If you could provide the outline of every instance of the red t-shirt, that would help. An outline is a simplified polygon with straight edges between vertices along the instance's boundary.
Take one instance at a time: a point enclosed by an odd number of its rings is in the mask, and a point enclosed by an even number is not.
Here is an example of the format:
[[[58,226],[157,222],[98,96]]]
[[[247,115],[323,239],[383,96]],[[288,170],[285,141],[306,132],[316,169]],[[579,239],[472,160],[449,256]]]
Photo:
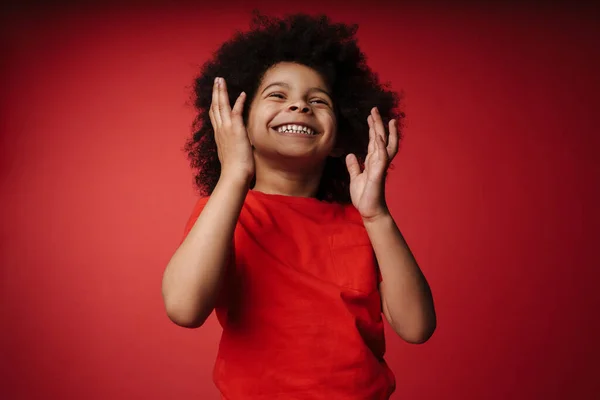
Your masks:
[[[388,399],[395,388],[395,378],[384,360],[385,344],[380,295],[378,289],[380,278],[370,241],[359,214],[353,206],[323,202],[316,199],[267,194],[250,190],[246,198],[234,233],[235,257],[228,271],[221,299],[215,310],[223,331],[213,375],[215,383],[225,399],[324,399],[365,400]],[[209,198],[202,198],[197,203],[185,229],[188,234]]]

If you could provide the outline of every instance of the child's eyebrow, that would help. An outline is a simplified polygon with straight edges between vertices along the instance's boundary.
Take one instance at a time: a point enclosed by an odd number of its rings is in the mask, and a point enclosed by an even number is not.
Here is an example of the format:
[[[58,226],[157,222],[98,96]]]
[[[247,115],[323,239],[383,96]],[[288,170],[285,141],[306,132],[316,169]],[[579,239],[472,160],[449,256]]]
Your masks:
[[[276,86],[282,86],[288,89],[290,89],[290,85],[285,82],[273,82],[265,87],[261,93],[262,94],[266,91],[271,87]],[[323,89],[318,87],[313,87],[308,90],[310,91],[317,91],[323,93],[329,97],[331,98],[332,97],[330,93]]]

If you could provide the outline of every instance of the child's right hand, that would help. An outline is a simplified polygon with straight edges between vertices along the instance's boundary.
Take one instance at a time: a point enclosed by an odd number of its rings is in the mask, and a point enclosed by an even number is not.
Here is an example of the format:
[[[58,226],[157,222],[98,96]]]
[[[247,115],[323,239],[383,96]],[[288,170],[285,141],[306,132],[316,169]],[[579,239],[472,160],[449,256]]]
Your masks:
[[[249,183],[255,172],[253,152],[244,123],[242,115],[246,94],[242,92],[231,109],[225,81],[223,78],[216,78],[213,86],[212,101],[209,114],[214,133],[218,151],[218,155],[221,165],[221,178],[225,177],[229,179],[240,180],[245,183]]]

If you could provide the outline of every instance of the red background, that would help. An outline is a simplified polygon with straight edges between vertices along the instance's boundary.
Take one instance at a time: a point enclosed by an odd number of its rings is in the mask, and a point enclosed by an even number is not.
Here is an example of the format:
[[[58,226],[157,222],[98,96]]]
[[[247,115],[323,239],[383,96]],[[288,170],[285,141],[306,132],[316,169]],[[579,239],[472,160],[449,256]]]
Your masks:
[[[258,5],[266,12],[323,11],[335,20],[360,23],[359,39],[372,67],[406,95],[407,135],[387,184],[390,206],[432,286],[438,311],[438,328],[433,338],[422,346],[406,345],[387,328],[388,360],[398,379],[397,399],[591,399],[600,393],[598,374],[598,241],[599,131],[597,121],[600,89],[599,32],[596,10],[514,4],[484,8],[468,4],[404,3],[394,6],[374,2],[314,7],[317,3],[295,2],[245,3],[219,2],[205,6],[70,6],[3,10],[2,29],[3,41],[0,162],[2,206],[0,210],[1,392],[3,399],[113,399],[217,399],[211,375],[220,332],[214,317],[198,331],[176,327],[165,316],[160,289],[162,273],[179,241],[195,199],[191,174],[182,148],[193,117],[188,90],[199,65],[236,29],[247,29],[251,9]]]

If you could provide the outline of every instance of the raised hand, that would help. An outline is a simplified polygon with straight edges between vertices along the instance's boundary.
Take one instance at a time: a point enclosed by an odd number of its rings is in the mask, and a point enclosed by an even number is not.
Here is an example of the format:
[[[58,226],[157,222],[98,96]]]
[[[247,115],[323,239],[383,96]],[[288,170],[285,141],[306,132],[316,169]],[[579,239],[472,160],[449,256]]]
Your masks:
[[[350,192],[352,203],[362,216],[364,220],[371,220],[389,213],[385,199],[385,184],[384,179],[386,170],[398,151],[398,136],[397,121],[393,119],[389,122],[389,136],[386,132],[380,115],[376,107],[371,110],[371,112],[367,119],[369,127],[369,136],[368,153],[365,160],[365,165],[362,173],[355,154],[349,154],[346,158],[346,163],[350,178]]]
[[[221,177],[225,177],[240,180],[246,183],[250,181],[254,175],[255,171],[253,152],[243,120],[242,114],[246,95],[243,91],[236,100],[233,110],[230,105],[225,80],[219,77],[214,81],[211,107],[209,111],[210,120],[213,128],[218,151],[218,155],[221,166]]]

